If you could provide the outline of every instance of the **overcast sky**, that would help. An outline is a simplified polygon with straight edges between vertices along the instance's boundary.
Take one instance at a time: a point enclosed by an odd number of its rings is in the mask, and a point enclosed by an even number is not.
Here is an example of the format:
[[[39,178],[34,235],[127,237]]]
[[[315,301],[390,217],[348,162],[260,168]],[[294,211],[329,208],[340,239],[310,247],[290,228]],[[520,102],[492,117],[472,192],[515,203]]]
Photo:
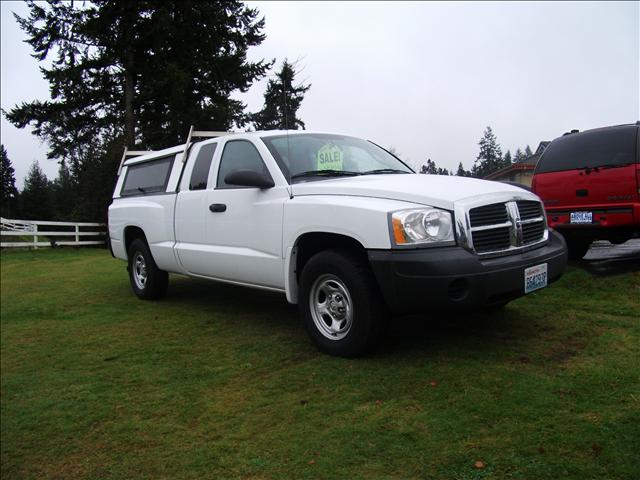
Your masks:
[[[299,112],[307,128],[353,134],[396,149],[416,167],[430,158],[439,166],[455,169],[460,161],[469,169],[478,154],[478,142],[487,124],[493,128],[504,151],[529,144],[534,150],[539,141],[552,139],[571,129],[585,129],[612,124],[636,122],[640,119],[640,11],[638,2],[520,2],[470,3],[366,2],[344,3],[284,2],[248,2],[266,17],[266,41],[250,51],[249,58],[299,59],[300,79],[312,83]],[[23,3],[2,1],[1,6],[1,107],[7,110],[18,102],[48,98],[48,88],[10,12],[26,13]],[[1,137],[15,168],[19,186],[31,162],[38,160],[50,179],[56,176],[57,163],[45,159],[46,147],[26,130],[16,130],[2,117]],[[266,80],[254,85],[248,93],[239,95],[253,112],[261,107]]]

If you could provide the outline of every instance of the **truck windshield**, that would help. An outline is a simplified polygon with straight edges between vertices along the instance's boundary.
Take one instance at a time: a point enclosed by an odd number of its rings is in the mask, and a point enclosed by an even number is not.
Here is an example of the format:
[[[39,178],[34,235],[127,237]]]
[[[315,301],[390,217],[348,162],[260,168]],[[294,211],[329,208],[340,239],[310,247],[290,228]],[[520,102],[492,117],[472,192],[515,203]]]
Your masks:
[[[349,176],[388,173],[414,173],[407,165],[383,149],[372,143],[358,138],[328,134],[306,134],[299,134],[271,136],[261,137],[263,141],[287,178],[293,181],[307,181],[336,176]]]

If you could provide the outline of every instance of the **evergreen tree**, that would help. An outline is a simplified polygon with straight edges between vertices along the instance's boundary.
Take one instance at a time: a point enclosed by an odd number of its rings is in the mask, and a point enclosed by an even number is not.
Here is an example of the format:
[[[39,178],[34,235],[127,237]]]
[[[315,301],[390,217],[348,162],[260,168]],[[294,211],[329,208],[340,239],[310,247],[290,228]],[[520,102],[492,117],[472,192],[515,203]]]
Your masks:
[[[445,168],[437,167],[436,163],[429,158],[426,163],[421,166],[419,173],[424,174],[447,175],[451,173]]]
[[[72,221],[75,217],[74,212],[75,206],[75,201],[77,198],[77,186],[65,161],[61,160],[58,175],[54,181],[52,186],[52,190],[54,209],[54,216],[55,220],[64,221]]]
[[[16,213],[16,208],[18,196],[18,192],[15,185],[15,172],[4,145],[0,145],[1,172],[1,178],[2,184],[0,209],[2,217],[14,217]]]
[[[509,150],[508,149],[503,158],[503,167],[505,167],[510,165],[513,163],[511,154]]]
[[[21,206],[21,218],[33,220],[52,220],[53,211],[52,204],[52,189],[51,184],[44,173],[41,169],[36,160],[32,165],[25,179],[24,186],[20,196]]]
[[[455,175],[462,177],[469,177],[471,176],[471,172],[464,169],[462,162],[460,162],[457,170]]]
[[[300,84],[293,86],[296,74],[295,65],[290,63],[285,59],[281,69],[276,75],[276,79],[270,79],[264,96],[264,105],[262,110],[252,115],[254,129],[259,130],[292,129],[305,128],[305,123],[296,116],[306,93],[310,88],[310,84],[306,85]]]
[[[533,155],[533,153],[529,145],[526,145],[525,150],[525,158],[527,158]]]
[[[502,155],[501,148],[497,141],[497,139],[490,126],[485,129],[483,137],[479,143],[480,151],[473,167],[472,168],[472,175],[477,178],[483,178],[492,173],[502,168]]]
[[[513,161],[513,163],[521,163],[526,157],[526,156],[519,147],[516,151]]]
[[[421,174],[437,174],[438,172],[435,162],[428,158],[427,163],[422,165],[420,171]]]
[[[157,149],[183,142],[190,125],[206,130],[224,130],[245,125],[248,119],[244,104],[231,96],[249,88],[253,82],[263,77],[271,66],[271,62],[246,60],[249,47],[262,44],[264,20],[258,17],[258,11],[236,0],[224,2],[202,2],[194,0],[107,0],[99,2],[62,2],[50,0],[46,3],[28,1],[29,16],[16,18],[34,51],[33,55],[38,61],[52,60],[50,67],[41,67],[43,75],[49,83],[51,100],[23,103],[4,113],[9,121],[19,128],[32,125],[34,134],[49,143],[49,158],[66,159],[74,180],[89,197],[76,199],[77,205],[85,205],[100,197],[106,203],[91,210],[104,212],[114,185],[117,162],[101,157],[115,148],[121,152],[124,145],[144,149]],[[89,169],[93,171],[97,165],[114,171],[96,172],[99,178],[112,183],[101,186],[100,194],[81,184],[79,174]],[[91,162],[96,165],[87,166],[82,162]]]
[[[21,28],[27,33],[36,58],[43,62],[52,51],[57,55],[50,68],[41,69],[50,86],[51,101],[23,103],[10,111],[6,117],[19,128],[33,123],[35,134],[47,140],[51,148],[50,157],[65,158],[80,145],[93,144],[97,137],[105,141],[121,135],[128,147],[162,148],[183,141],[189,126],[195,124],[202,129],[228,130],[234,124],[243,125],[246,121],[243,103],[230,97],[234,92],[247,90],[254,81],[263,77],[271,64],[263,61],[247,62],[248,47],[261,44],[264,19],[257,19],[258,12],[238,1],[218,2],[200,2],[193,0],[133,0],[124,2],[113,0],[84,4],[49,0],[46,6],[29,0],[30,15],[26,18],[16,17]]]

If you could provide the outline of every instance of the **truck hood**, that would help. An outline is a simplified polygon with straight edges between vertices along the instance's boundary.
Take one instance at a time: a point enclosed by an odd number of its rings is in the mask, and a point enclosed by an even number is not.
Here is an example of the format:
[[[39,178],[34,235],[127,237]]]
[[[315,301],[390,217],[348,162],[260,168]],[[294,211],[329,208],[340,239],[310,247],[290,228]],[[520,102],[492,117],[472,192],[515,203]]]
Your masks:
[[[503,183],[462,177],[424,174],[384,174],[349,177],[341,177],[292,184],[292,192],[294,196],[315,195],[343,195],[390,199],[422,204],[449,210],[453,209],[454,203],[472,197],[499,194],[507,196],[512,196],[538,198],[532,194],[520,188]]]

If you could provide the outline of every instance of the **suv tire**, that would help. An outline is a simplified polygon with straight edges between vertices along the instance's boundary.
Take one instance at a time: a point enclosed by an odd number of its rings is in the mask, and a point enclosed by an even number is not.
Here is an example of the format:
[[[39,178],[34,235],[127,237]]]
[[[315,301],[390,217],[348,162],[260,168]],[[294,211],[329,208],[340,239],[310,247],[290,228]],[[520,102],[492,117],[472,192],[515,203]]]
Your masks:
[[[327,250],[314,255],[303,268],[300,283],[299,307],[307,332],[319,350],[328,354],[350,358],[360,356],[368,352],[379,340],[386,324],[387,312],[377,285],[366,260],[342,250]]]
[[[166,294],[168,283],[168,273],[158,268],[153,258],[146,242],[142,239],[138,238],[131,243],[128,253],[128,269],[131,286],[134,292],[139,298],[147,300],[153,300],[163,298]]]
[[[590,239],[583,238],[577,237],[566,236],[565,239],[567,244],[568,254],[568,258],[572,260],[581,260],[585,256],[589,249],[592,242]]]

